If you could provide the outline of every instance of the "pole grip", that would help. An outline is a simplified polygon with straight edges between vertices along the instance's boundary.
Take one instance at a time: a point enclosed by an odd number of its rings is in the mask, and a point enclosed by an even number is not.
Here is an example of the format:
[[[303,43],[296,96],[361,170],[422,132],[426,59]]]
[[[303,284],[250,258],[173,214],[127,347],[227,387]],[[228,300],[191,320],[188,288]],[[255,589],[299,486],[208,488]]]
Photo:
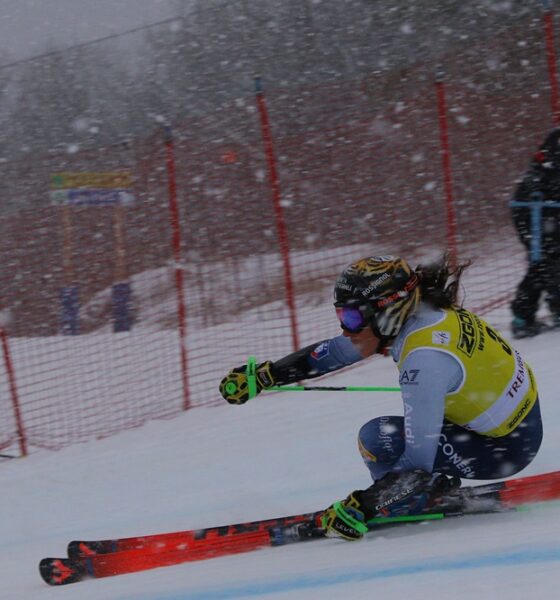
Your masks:
[[[247,364],[246,371],[248,387],[249,395],[249,399],[255,398],[257,394],[256,375],[256,358],[253,356],[249,356],[247,360]]]

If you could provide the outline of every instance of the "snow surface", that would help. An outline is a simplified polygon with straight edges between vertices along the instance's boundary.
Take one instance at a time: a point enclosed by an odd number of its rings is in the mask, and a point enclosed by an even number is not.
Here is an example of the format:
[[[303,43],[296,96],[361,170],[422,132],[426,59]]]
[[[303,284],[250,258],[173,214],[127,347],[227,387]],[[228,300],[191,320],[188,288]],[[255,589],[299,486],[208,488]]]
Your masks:
[[[3,514],[0,524],[0,597],[4,600],[64,599],[97,600],[193,600],[263,598],[274,600],[316,600],[324,598],[434,600],[517,600],[557,598],[560,579],[560,503],[544,505],[522,513],[476,516],[397,528],[374,535],[358,543],[325,540],[192,563],[57,588],[47,587],[39,577],[37,565],[41,557],[63,555],[68,541],[75,538],[104,538],[202,527],[317,510],[357,488],[369,486],[369,477],[356,448],[356,434],[362,423],[379,414],[401,414],[400,396],[394,393],[301,392],[297,393],[269,393],[241,407],[225,405],[194,409],[172,420],[158,421],[114,437],[53,452],[39,452],[26,459],[6,461],[0,464]],[[546,435],[539,455],[522,476],[560,469],[560,406],[556,382],[560,334],[551,332],[515,344],[535,370],[540,391]],[[328,384],[396,386],[396,369],[391,359],[374,359],[328,378]]]

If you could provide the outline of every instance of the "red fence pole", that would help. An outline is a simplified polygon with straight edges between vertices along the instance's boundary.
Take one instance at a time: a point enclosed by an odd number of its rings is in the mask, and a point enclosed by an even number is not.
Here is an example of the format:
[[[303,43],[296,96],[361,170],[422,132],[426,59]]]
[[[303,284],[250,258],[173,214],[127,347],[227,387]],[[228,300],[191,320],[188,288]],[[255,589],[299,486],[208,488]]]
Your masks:
[[[290,262],[288,236],[282,207],[279,180],[276,165],[275,153],[267,110],[260,77],[256,76],[255,81],[256,99],[260,117],[261,128],[268,168],[270,184],[271,188],[280,248],[282,257],[286,292],[286,299],[289,311],[292,335],[292,342],[294,351],[299,349],[299,341],[296,312],[294,288]]]
[[[452,268],[456,267],[458,254],[456,234],[456,221],[452,183],[452,176],[449,143],[446,100],[444,82],[439,74],[436,78],[436,88],[438,108],[439,121],[440,141],[446,203],[447,237],[447,245],[450,258],[450,263]]]
[[[0,327],[0,334],[2,345],[4,360],[9,386],[13,407],[17,433],[21,456],[23,457],[27,456],[27,445],[21,412],[15,377],[15,373],[8,342],[8,337],[4,328]]]
[[[548,0],[542,0],[545,8],[544,21],[547,55],[548,70],[550,87],[551,108],[553,119],[554,126],[560,126],[560,109],[558,87],[557,74],[556,55],[554,41],[553,17]]]
[[[166,127],[164,131],[166,151],[166,160],[168,180],[168,188],[170,219],[172,231],[172,244],[175,273],[175,280],[177,297],[180,346],[181,373],[183,390],[183,410],[190,409],[190,398],[188,382],[188,367],[186,341],[186,307],[184,295],[183,274],[183,268],[181,258],[181,235],[177,197],[177,192],[173,135],[170,127]]]

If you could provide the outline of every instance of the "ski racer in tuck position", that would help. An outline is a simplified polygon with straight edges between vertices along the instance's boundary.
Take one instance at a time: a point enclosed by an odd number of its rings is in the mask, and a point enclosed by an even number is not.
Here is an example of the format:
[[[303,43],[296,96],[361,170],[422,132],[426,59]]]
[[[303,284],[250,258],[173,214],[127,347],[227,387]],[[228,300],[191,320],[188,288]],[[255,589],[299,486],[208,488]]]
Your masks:
[[[368,489],[355,491],[326,509],[321,519],[326,535],[351,540],[360,539],[367,530],[366,521],[378,516],[397,516],[420,513],[437,508],[444,495],[452,495],[462,478],[487,480],[508,477],[524,469],[536,455],[542,441],[542,426],[536,382],[531,369],[516,350],[482,319],[457,304],[459,282],[465,263],[452,271],[446,256],[437,264],[413,269],[400,257],[376,256],[358,260],[343,271],[335,285],[335,310],[343,331],[340,336],[320,341],[273,362],[268,360],[256,367],[257,393],[272,386],[288,384],[320,376],[377,354],[390,353],[398,366],[404,416],[384,415],[363,424],[358,435],[358,448],[374,482]],[[246,365],[232,369],[220,383],[220,392],[227,402],[236,405],[244,404],[249,398]]]

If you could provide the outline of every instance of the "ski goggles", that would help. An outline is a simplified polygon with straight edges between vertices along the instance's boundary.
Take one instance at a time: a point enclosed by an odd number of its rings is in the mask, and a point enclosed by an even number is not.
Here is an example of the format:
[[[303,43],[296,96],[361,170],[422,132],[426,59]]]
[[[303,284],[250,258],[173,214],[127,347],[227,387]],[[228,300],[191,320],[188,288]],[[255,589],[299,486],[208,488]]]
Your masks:
[[[351,333],[357,333],[363,330],[370,323],[373,316],[373,308],[366,305],[335,305],[336,313],[341,325],[342,329]]]

